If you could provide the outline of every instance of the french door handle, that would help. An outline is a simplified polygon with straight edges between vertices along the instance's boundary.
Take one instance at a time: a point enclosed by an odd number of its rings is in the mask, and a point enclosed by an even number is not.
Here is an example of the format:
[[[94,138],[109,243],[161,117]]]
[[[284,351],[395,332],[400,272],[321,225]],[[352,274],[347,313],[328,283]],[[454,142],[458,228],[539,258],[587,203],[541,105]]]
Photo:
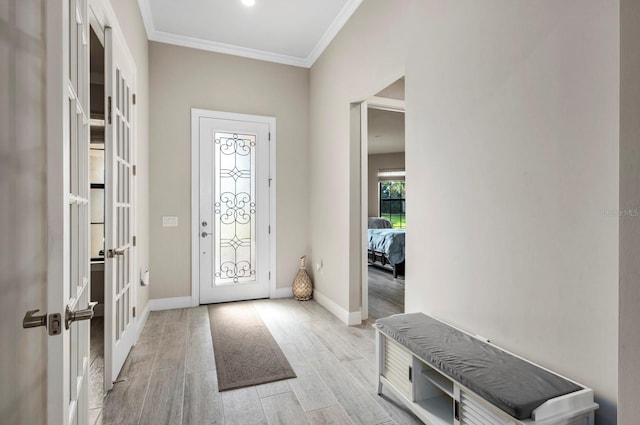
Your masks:
[[[90,320],[94,315],[94,309],[98,302],[89,302],[87,309],[74,311],[71,310],[67,304],[65,315],[65,327],[68,331],[72,322],[83,320]]]
[[[123,256],[128,248],[124,248],[122,249],[109,249],[107,253],[107,257],[109,258],[113,258],[116,256]]]
[[[23,320],[23,328],[31,328],[43,326],[48,328],[49,335],[57,335],[61,334],[61,316],[59,313],[51,314],[35,315],[40,310],[31,310],[27,312]]]
[[[31,310],[26,313],[23,319],[23,328],[30,328],[43,326],[47,326],[47,317],[46,313],[43,315],[34,315],[40,310]]]

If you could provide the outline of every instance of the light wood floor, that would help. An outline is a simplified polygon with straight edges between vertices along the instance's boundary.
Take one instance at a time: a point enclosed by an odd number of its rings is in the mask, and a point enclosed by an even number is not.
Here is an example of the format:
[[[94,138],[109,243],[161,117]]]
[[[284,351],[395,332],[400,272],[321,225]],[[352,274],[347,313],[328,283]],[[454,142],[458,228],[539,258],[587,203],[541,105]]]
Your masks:
[[[297,375],[295,379],[219,393],[217,387],[217,379],[206,306],[151,313],[137,345],[133,348],[113,389],[104,399],[102,405],[91,410],[94,424],[167,424],[200,425],[223,424],[231,425],[278,424],[354,424],[370,425],[383,424],[421,424],[418,419],[389,394],[378,396],[376,390],[374,330],[368,325],[347,327],[314,301],[298,302],[292,299],[251,301],[285,354]]]
[[[394,279],[391,271],[374,265],[368,265],[368,272],[369,310],[369,323],[374,323],[376,319],[404,312],[404,300],[405,286],[404,275]]]

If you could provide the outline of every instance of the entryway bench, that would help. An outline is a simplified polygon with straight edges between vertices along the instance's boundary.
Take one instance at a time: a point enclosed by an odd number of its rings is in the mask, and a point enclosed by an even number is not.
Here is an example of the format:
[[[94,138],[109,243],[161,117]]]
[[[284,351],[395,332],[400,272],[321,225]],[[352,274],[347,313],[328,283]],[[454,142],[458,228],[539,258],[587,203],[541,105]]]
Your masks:
[[[561,425],[594,425],[594,411],[599,407],[594,401],[592,389],[586,387],[499,348],[494,345],[422,313],[392,315],[376,321],[376,341],[378,364],[378,394],[382,394],[383,385],[402,400],[421,420],[430,425]]]

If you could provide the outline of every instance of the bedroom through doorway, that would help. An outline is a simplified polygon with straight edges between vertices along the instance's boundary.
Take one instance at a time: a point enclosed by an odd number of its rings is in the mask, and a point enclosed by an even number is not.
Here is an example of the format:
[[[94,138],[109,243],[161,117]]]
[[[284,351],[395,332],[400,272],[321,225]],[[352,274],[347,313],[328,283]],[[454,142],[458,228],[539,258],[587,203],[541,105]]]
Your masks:
[[[363,169],[366,160],[366,175],[362,177],[363,208],[366,212],[366,231],[365,235],[366,251],[363,268],[363,308],[369,321],[374,322],[379,318],[404,312],[405,288],[405,244],[406,222],[405,143],[404,78],[401,78],[375,95],[372,99],[366,102],[366,111],[362,111],[362,124],[363,142]]]

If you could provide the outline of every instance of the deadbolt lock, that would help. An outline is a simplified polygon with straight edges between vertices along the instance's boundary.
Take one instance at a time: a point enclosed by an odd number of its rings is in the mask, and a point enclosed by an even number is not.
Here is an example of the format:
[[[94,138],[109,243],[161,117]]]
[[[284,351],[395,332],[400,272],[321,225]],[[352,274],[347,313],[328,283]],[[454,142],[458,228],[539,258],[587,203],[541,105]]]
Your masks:
[[[61,334],[62,330],[62,321],[61,314],[55,313],[57,314],[50,314],[49,317],[49,335],[57,335]]]

